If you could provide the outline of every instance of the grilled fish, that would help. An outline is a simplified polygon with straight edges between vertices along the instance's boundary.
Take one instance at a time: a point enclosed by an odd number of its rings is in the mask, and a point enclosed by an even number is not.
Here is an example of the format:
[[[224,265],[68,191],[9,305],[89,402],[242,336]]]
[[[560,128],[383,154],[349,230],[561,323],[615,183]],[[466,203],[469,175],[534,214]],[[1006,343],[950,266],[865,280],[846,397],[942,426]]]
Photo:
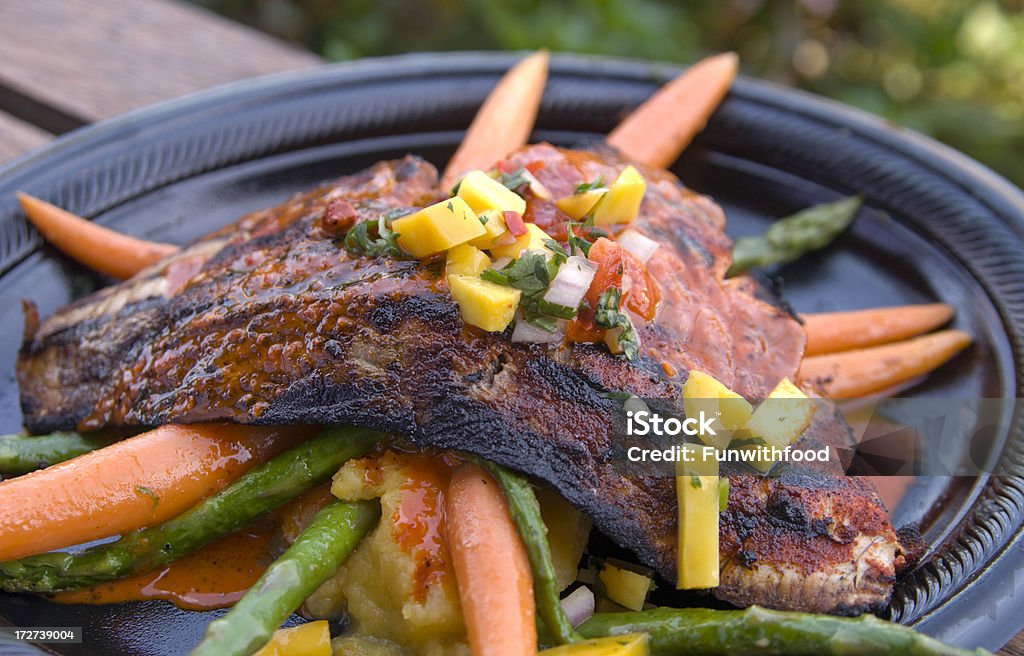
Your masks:
[[[511,343],[506,335],[482,332],[462,322],[439,263],[355,256],[344,251],[343,237],[355,223],[394,209],[427,205],[440,199],[436,170],[425,161],[411,157],[384,163],[296,197],[276,208],[250,214],[122,283],[75,302],[42,322],[30,311],[17,371],[26,426],[33,432],[225,420],[255,424],[355,424],[403,435],[415,444],[474,453],[548,482],[593,519],[596,527],[671,581],[675,575],[675,495],[672,477],[626,476],[610,459],[614,430],[613,397],[623,393],[675,403],[689,370],[704,370],[749,399],[763,399],[781,378],[795,376],[806,340],[800,324],[760,284],[748,277],[725,280],[732,244],[724,232],[724,214],[708,199],[685,188],[669,172],[641,169],[649,184],[635,228],[662,244],[646,266],[661,295],[656,314],[638,326],[642,355],[631,363],[589,343],[553,349]],[[820,468],[789,469],[779,478],[734,475],[728,508],[721,516],[722,585],[713,593],[732,603],[851,614],[884,606],[903,558],[901,545],[875,492],[869,486]],[[553,198],[570,195],[578,183],[613,179],[625,164],[611,150],[569,151],[542,144],[522,149],[498,165],[510,170],[527,165]],[[529,195],[525,219],[564,240],[567,220],[549,199]],[[804,439],[836,448],[848,447],[849,434],[838,420],[820,413]]]

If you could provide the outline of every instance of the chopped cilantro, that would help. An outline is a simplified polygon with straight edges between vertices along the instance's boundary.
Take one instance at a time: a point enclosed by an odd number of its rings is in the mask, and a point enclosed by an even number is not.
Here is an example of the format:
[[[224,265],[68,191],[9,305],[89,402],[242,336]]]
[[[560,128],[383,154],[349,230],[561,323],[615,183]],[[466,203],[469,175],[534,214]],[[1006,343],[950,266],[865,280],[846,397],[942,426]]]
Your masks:
[[[552,239],[548,239],[543,242],[549,249],[558,256],[560,256],[563,258],[568,258],[569,254],[558,242]]]
[[[389,210],[382,215],[387,224],[396,219],[413,213],[416,209],[400,207]]]
[[[514,191],[525,185],[530,184],[530,179],[525,168],[520,167],[511,173],[500,173],[499,181],[507,188]]]
[[[386,255],[398,258],[406,257],[406,253],[397,244],[398,233],[388,228],[388,217],[393,211],[386,214],[382,214],[377,220],[369,219],[359,223],[349,230],[345,238],[344,243],[346,250],[354,254],[375,257]]]
[[[603,176],[598,176],[597,180],[587,183],[583,183],[576,185],[574,192],[576,194],[580,194],[589,191],[601,188],[604,184],[603,180]]]
[[[446,206],[449,212],[455,213],[454,212],[454,207],[452,202],[450,201],[449,201]]]
[[[761,437],[751,437],[747,438],[742,438],[734,440],[730,443],[729,447],[734,449],[743,447],[744,446],[757,446],[766,445],[766,441]]]
[[[539,294],[546,290],[554,276],[544,255],[538,252],[526,251],[521,256],[500,270],[489,269],[482,272],[481,277],[492,282],[513,287],[522,291],[525,296],[530,296]]]
[[[577,309],[544,301],[542,297],[557,274],[559,266],[565,262],[567,255],[562,247],[552,241],[557,248],[553,257],[549,260],[542,252],[526,251],[518,258],[500,270],[486,269],[479,275],[482,279],[494,283],[514,287],[522,292],[520,303],[523,313],[523,320],[548,332],[555,332],[557,319],[572,319],[577,315]]]
[[[595,310],[594,322],[597,326],[608,329],[614,328],[619,325],[620,317],[619,307],[621,295],[617,287],[610,287],[599,296],[597,308]]]
[[[578,251],[581,252],[584,257],[588,257],[592,243],[581,236],[577,236],[573,229],[574,222],[567,223],[568,242],[567,241],[570,252],[574,254]]]
[[[554,333],[557,327],[556,320],[554,317],[547,316],[530,312],[524,312],[524,320],[529,323],[549,333]]]
[[[489,221],[489,217],[482,214],[478,216],[478,219],[482,225],[486,225]]]
[[[702,484],[701,480],[699,476],[691,473],[691,477],[690,483],[692,488],[698,489],[702,489]]]
[[[550,302],[540,299],[538,303],[538,309],[545,314],[555,317],[565,319],[571,319],[576,317],[578,309]]]
[[[594,317],[594,323],[598,326],[609,330],[620,329],[617,341],[627,359],[634,359],[637,355],[639,347],[638,339],[633,325],[627,314],[619,310],[621,294],[617,287],[609,287],[599,298]]]

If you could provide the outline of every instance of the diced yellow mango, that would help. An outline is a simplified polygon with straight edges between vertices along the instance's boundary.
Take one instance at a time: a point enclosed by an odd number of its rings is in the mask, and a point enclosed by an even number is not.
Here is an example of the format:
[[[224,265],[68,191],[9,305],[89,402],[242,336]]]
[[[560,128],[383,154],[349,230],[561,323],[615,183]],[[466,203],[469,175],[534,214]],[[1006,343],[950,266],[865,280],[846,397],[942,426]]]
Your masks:
[[[517,289],[483,280],[477,277],[454,275],[448,277],[451,294],[459,307],[461,316],[465,322],[490,332],[499,332],[504,330],[513,320],[522,293]]]
[[[719,509],[720,493],[717,461],[713,456],[705,458],[703,448],[690,445],[686,449],[692,461],[677,461],[676,487],[678,510],[677,589],[704,589],[719,586]]]
[[[596,188],[556,200],[556,205],[564,214],[577,221],[582,219],[598,202],[607,193],[608,189],[604,188]]]
[[[255,656],[331,656],[332,652],[329,627],[326,619],[276,630],[270,641],[255,654]]]
[[[602,225],[631,223],[637,216],[646,188],[646,181],[633,166],[627,166],[620,174],[593,210],[594,225]]]
[[[471,245],[484,250],[487,250],[495,246],[497,240],[507,233],[507,227],[503,216],[501,212],[497,210],[487,210],[478,214],[479,218],[483,225],[485,234],[469,242]]]
[[[706,417],[717,417],[712,425],[717,435],[699,434],[700,439],[706,444],[721,449],[726,448],[731,440],[733,431],[737,430],[749,420],[753,411],[751,404],[709,374],[699,371],[691,371],[687,380],[683,387],[683,398],[684,410],[687,417],[698,417],[702,411]]]
[[[502,257],[518,258],[523,250],[536,250],[551,254],[551,252],[544,243],[552,238],[535,224],[527,223],[526,225],[527,233],[517,238],[515,242],[509,245],[492,247],[490,250],[492,256],[496,259]]]
[[[737,437],[749,440],[758,440],[758,443],[747,443],[742,448],[755,449],[760,446],[784,448],[799,439],[810,423],[816,410],[815,402],[789,379],[785,378],[778,384],[764,401],[760,404],[740,430]],[[752,466],[761,471],[767,471],[776,462],[769,457],[749,462]]]
[[[468,244],[461,244],[448,249],[446,260],[446,275],[450,276],[454,275],[477,276],[490,265],[491,260],[484,252],[477,248]]]
[[[653,580],[648,576],[617,566],[606,561],[598,575],[600,581],[604,584],[607,597],[612,601],[626,608],[636,611],[642,610]]]
[[[474,211],[460,198],[456,197],[435,204],[409,215],[399,218],[392,223],[392,229],[399,234],[397,241],[400,247],[418,259],[442,252],[456,245],[472,240],[484,234],[485,230]]]
[[[508,189],[502,184],[482,171],[476,170],[469,173],[463,178],[459,185],[457,196],[465,200],[468,205],[476,212],[483,212],[487,210],[510,211],[515,211],[521,214],[526,210],[526,201],[516,193]]]
[[[645,633],[630,633],[580,641],[551,648],[538,652],[538,656],[649,656],[649,636]]]

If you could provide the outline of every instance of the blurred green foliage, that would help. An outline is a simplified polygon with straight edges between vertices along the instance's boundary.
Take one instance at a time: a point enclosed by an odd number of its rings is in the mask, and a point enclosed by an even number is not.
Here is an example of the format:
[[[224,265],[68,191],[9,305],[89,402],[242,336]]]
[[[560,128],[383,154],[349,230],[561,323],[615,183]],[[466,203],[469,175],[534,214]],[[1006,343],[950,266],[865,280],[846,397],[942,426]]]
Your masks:
[[[844,0],[600,0],[340,0],[194,0],[208,8],[307,47],[333,60],[419,51],[549,48],[553,50],[603,54],[687,63],[714,51],[736,50],[741,56],[745,73],[809,90],[869,111],[935,137],[967,153],[1024,186],[1024,20],[1021,0]]]

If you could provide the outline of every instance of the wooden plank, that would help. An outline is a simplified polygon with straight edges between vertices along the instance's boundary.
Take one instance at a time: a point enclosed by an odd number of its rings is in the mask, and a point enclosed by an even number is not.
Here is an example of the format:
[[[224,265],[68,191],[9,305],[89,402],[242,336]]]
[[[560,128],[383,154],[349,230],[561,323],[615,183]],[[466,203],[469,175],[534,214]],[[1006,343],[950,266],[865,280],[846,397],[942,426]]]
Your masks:
[[[998,652],[998,656],[1024,656],[1024,632],[1018,634],[1005,646]]]
[[[314,55],[195,6],[167,0],[1,0],[0,5],[0,107],[44,127],[51,122],[57,132],[163,100],[238,79],[317,65],[321,60]]]
[[[0,110],[0,165],[45,143],[52,139],[52,135],[32,125],[14,117]]]

